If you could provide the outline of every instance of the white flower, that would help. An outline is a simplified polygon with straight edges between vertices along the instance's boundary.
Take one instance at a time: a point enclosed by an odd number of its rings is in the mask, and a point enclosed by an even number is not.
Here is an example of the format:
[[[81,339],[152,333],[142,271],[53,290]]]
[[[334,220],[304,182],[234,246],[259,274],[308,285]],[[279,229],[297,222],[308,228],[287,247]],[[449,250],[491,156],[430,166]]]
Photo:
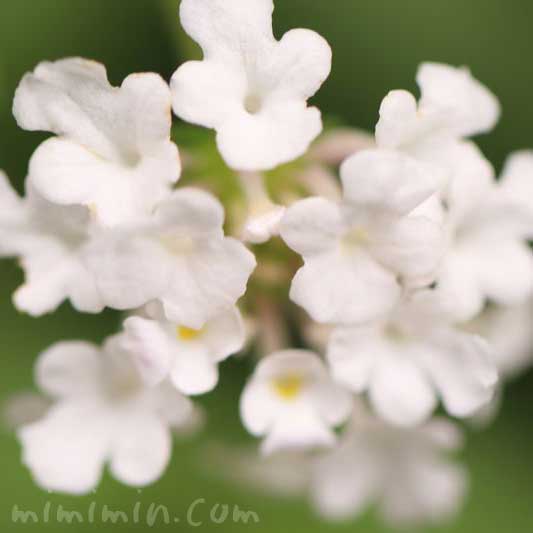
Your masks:
[[[463,502],[467,487],[467,475],[463,468],[450,460],[445,456],[462,445],[462,437],[457,427],[445,420],[435,418],[423,426],[413,429],[400,429],[369,417],[366,421],[355,420],[337,448],[314,464],[311,486],[313,501],[320,513],[329,519],[346,519],[358,516],[371,505],[375,504],[385,521],[394,526],[400,526],[439,523],[453,517],[458,511]]]
[[[169,88],[162,78],[152,73],[134,74],[125,79],[120,88],[111,87],[104,66],[98,63],[78,58],[70,58],[51,63],[44,62],[23,78],[16,92],[13,109],[18,125],[24,129],[48,131],[58,135],[42,143],[31,159],[29,173],[31,181],[41,195],[49,201],[65,205],[81,204],[89,207],[105,225],[112,225],[136,218],[140,214],[149,213],[157,202],[167,195],[171,186],[180,176],[180,162],[177,148],[170,140],[171,114],[171,97]]]
[[[311,198],[296,203],[288,209],[281,226],[281,236],[290,247],[303,256],[305,264],[297,273],[291,286],[291,298],[300,305],[318,322],[339,323],[346,324],[368,320],[387,313],[397,302],[401,294],[403,284],[409,286],[423,286],[432,282],[444,250],[444,232],[438,224],[416,213],[416,209],[437,191],[442,179],[441,175],[433,173],[433,167],[428,167],[401,153],[384,150],[371,150],[358,153],[344,162],[340,170],[345,199],[339,204],[320,198]]]
[[[339,328],[332,335],[327,355],[334,378],[358,394],[367,391],[374,410],[388,422],[403,426],[416,425],[429,418],[436,406],[439,396],[448,413],[457,417],[468,417],[492,399],[497,382],[497,371],[493,363],[488,343],[481,338],[458,329],[450,322],[450,318],[437,308],[433,291],[425,290],[402,302],[389,318],[363,325]]]
[[[52,311],[66,299],[70,299],[74,307],[80,311],[98,313],[104,308],[104,303],[100,296],[93,278],[84,262],[84,254],[91,237],[91,217],[88,209],[81,206],[58,206],[43,199],[34,189],[31,183],[26,182],[26,198],[20,198],[10,185],[5,175],[0,174],[0,254],[4,256],[17,256],[25,273],[25,283],[15,292],[14,301],[17,308],[35,316]]]
[[[241,399],[241,416],[246,429],[255,436],[266,436],[261,449],[266,455],[278,450],[332,445],[335,441],[335,436],[331,428],[342,424],[349,416],[352,404],[350,395],[331,380],[324,365],[318,356],[312,352],[301,350],[287,350],[275,353],[263,359],[258,365],[252,377],[244,389]]]
[[[241,350],[245,341],[245,331],[242,318],[237,308],[233,307],[224,310],[209,320],[202,328],[198,330],[167,321],[162,312],[156,313],[153,319],[134,316],[127,319],[124,325],[125,333],[123,337],[124,346],[134,354],[139,371],[149,385],[157,384],[169,377],[176,388],[186,395],[201,394],[212,390],[218,382],[218,363]]]
[[[455,191],[456,184],[460,186],[465,180],[470,182],[473,175],[480,182],[491,182],[494,177],[494,170],[476,145],[464,138],[486,132],[493,128],[500,115],[500,106],[495,96],[485,87],[472,77],[468,70],[435,63],[423,63],[418,70],[417,81],[421,91],[419,104],[411,93],[402,90],[392,91],[383,101],[380,108],[380,119],[376,127],[376,141],[379,147],[399,150],[427,163],[435,165],[446,172],[449,181],[447,190],[443,191],[443,198],[448,202],[453,202],[458,208],[462,200],[461,191]]]
[[[331,67],[331,50],[326,41],[314,32],[302,29],[288,31],[279,42],[274,37],[272,31],[273,0],[183,0],[180,7],[181,22],[186,32],[203,48],[204,61],[190,61],[181,66],[174,75],[171,82],[174,111],[181,119],[216,130],[218,147],[228,165],[239,170],[266,170],[301,156],[322,129],[320,112],[314,107],[308,108],[306,101],[316,93],[329,74]]]
[[[219,202],[208,193],[198,190],[185,188],[173,192],[168,199],[158,204],[152,216],[127,227],[104,230],[100,236],[92,241],[86,260],[95,276],[97,285],[108,306],[119,309],[130,309],[138,307],[152,300],[159,300],[163,305],[166,316],[172,322],[194,329],[201,329],[205,322],[236,302],[245,291],[248,279],[255,266],[254,256],[239,242],[234,239],[224,237],[223,226],[224,212]]]
[[[440,298],[460,321],[470,320],[480,312],[487,300],[506,306],[520,305],[533,296],[533,255],[528,243],[533,236],[533,211],[524,202],[520,202],[512,191],[519,189],[513,186],[513,168],[518,161],[512,158],[501,182],[487,181],[483,175],[477,174],[466,175],[456,182],[446,204],[445,224],[448,235],[448,251],[441,266],[437,281],[437,292]]]
[[[36,369],[37,382],[42,391],[54,399],[54,404],[42,419],[21,428],[18,433],[23,449],[23,462],[31,471],[37,483],[47,490],[79,494],[87,493],[96,487],[101,477],[105,463],[109,462],[111,473],[119,480],[128,485],[143,486],[153,482],[161,476],[170,458],[172,442],[170,428],[185,423],[191,413],[191,402],[168,384],[149,389],[143,385],[128,354],[121,350],[118,337],[112,337],[106,341],[102,350],[91,344],[83,342],[60,342],[40,355]]]
[[[506,200],[516,205],[521,209],[527,209],[529,214],[533,214],[533,150],[523,150],[512,153],[507,159],[500,179],[500,194],[505,196]],[[533,221],[531,226],[533,229]]]

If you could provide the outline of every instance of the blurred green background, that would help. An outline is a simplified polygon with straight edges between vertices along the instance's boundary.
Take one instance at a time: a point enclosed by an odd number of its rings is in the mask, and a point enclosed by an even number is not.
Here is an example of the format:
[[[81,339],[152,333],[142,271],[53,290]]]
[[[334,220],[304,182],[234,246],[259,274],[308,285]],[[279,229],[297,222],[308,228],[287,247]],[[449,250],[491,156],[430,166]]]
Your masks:
[[[389,89],[403,88],[415,90],[414,77],[417,66],[424,59],[466,65],[502,99],[504,115],[496,131],[479,142],[498,169],[509,151],[533,146],[533,108],[531,98],[533,83],[533,1],[523,0],[278,0],[275,16],[276,34],[297,26],[315,29],[328,39],[335,53],[333,74],[315,101],[327,113],[340,116],[351,125],[373,129],[380,101]],[[36,488],[19,460],[19,447],[11,432],[0,428],[0,454],[2,465],[0,476],[0,531],[8,533],[26,529],[37,531],[126,531],[147,529],[147,525],[59,525],[55,523],[22,526],[11,522],[11,509],[16,503],[23,509],[42,510],[46,501],[85,511],[91,502],[129,511],[138,502],[163,504],[183,517],[190,503],[201,497],[208,503],[198,508],[197,517],[204,521],[199,531],[321,532],[338,531],[385,532],[385,528],[370,514],[351,524],[327,524],[316,517],[305,502],[290,502],[224,483],[204,461],[203,444],[214,436],[229,445],[249,442],[237,418],[238,394],[249,368],[247,361],[231,361],[223,365],[222,387],[202,400],[208,413],[206,433],[177,442],[172,464],[159,484],[141,491],[129,489],[107,477],[95,494],[82,499],[49,495]],[[107,64],[111,81],[118,84],[127,74],[137,71],[157,71],[168,79],[178,64],[197,50],[178,30],[177,0],[0,0],[0,163],[20,190],[29,157],[43,136],[18,130],[11,114],[11,101],[18,79],[40,61],[74,55],[90,57]],[[533,531],[533,426],[532,422],[533,376],[530,372],[507,389],[502,415],[490,429],[470,434],[464,457],[472,473],[472,492],[463,512],[455,523],[433,530],[442,532],[525,533]],[[98,341],[118,328],[119,316],[111,311],[96,317],[76,314],[66,304],[56,314],[36,320],[16,313],[10,302],[11,293],[21,281],[21,274],[13,261],[1,261],[0,266],[1,357],[0,400],[32,387],[32,365],[36,355],[51,343],[63,338],[83,338]],[[220,525],[209,523],[209,510],[214,503],[237,504],[260,515],[260,524],[236,525],[230,521]],[[157,528],[179,531],[195,529],[182,523]]]

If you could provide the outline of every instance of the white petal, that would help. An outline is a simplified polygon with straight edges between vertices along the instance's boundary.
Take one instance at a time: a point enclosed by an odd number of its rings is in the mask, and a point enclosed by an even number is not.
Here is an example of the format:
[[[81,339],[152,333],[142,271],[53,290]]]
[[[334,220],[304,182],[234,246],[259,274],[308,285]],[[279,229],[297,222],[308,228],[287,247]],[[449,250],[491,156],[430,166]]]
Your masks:
[[[413,210],[439,190],[444,184],[444,174],[433,166],[425,164],[399,152],[383,150],[365,150],[350,157],[341,166],[341,176],[346,200],[356,206],[362,206],[389,211],[399,214],[407,214]]]
[[[370,257],[363,253],[349,254],[344,255],[339,251],[309,258],[293,279],[290,294],[291,299],[306,310],[316,322],[348,324],[371,320],[388,312],[398,300],[401,292],[395,276],[384,269]]]
[[[419,424],[428,418],[436,406],[436,397],[429,380],[415,362],[408,357],[409,353],[393,352],[379,358],[378,366],[371,379],[369,393],[372,404],[381,417],[393,424],[404,426],[413,426]]]
[[[507,195],[518,204],[526,206],[531,214],[533,211],[533,151],[529,150],[523,150],[511,154],[506,160],[500,181],[502,192]]]
[[[160,243],[132,232],[110,231],[104,233],[90,243],[85,252],[85,260],[96,282],[99,291],[106,304],[110,307],[123,310],[139,307],[156,298],[165,291],[169,284],[172,272],[172,257]]]
[[[407,216],[400,219],[390,226],[388,225],[382,235],[375,235],[372,244],[372,256],[379,258],[380,262],[399,274],[410,286],[416,285],[421,286],[428,285],[435,279],[438,267],[445,253],[446,240],[443,227],[424,217]]]
[[[422,110],[429,109],[437,109],[446,114],[447,128],[457,136],[466,137],[489,131],[494,127],[500,116],[500,106],[498,100],[489,90],[473,77],[468,69],[452,67],[444,64],[430,63],[423,63],[420,67],[417,74],[417,82],[421,90],[420,106]]]
[[[209,240],[199,249],[195,252],[181,257],[176,256],[169,290],[162,295],[161,300],[164,306],[167,317],[173,322],[195,329],[201,329],[205,322],[225,308],[235,304],[238,298],[244,294],[249,277],[256,265],[254,256],[239,242],[231,238]]]
[[[288,410],[278,417],[272,426],[261,446],[261,450],[263,454],[268,455],[280,450],[304,449],[312,447],[327,447],[331,446],[335,443],[336,439],[335,435],[316,413],[309,409],[300,409]]]
[[[278,235],[281,221],[287,209],[283,206],[272,204],[265,209],[261,208],[258,212],[254,212],[248,218],[243,229],[242,236],[243,241],[258,244],[265,243],[273,237]]]
[[[182,346],[177,353],[171,372],[171,380],[178,390],[187,395],[194,395],[203,394],[214,389],[218,381],[218,370],[217,365],[211,356],[206,347],[195,343],[191,347]]]
[[[216,316],[206,324],[203,339],[205,343],[209,346],[210,355],[215,361],[219,362],[236,353],[242,350],[246,339],[246,332],[242,316],[237,307],[231,307]]]
[[[53,407],[42,421],[21,428],[18,433],[23,449],[22,461],[31,471],[36,482],[46,490],[78,494],[86,494],[96,487],[101,477],[104,463],[108,452],[108,436],[105,425],[99,424],[99,413],[91,406],[73,405]]]
[[[489,402],[493,396],[498,379],[497,371],[489,356],[490,350],[487,343],[480,338],[473,335],[450,331],[443,331],[433,338],[427,346],[422,349],[419,355],[420,361],[441,395],[445,407],[451,415],[459,417],[467,417]]]
[[[303,155],[307,151],[312,141],[322,132],[322,124],[321,115],[317,108],[307,108],[304,102],[290,100],[286,102],[274,102],[262,111],[256,114],[251,114],[244,110],[234,114],[220,127],[217,137],[218,147],[227,164],[234,169],[245,171],[269,170]]]
[[[280,231],[283,240],[294,250],[302,255],[307,256],[330,250],[335,246],[343,228],[340,209],[336,204],[328,200],[316,197],[318,198],[310,198],[297,202],[288,208],[282,220]]]
[[[161,477],[170,459],[171,451],[171,437],[168,429],[163,422],[153,415],[140,412],[118,420],[115,430],[114,441],[112,445],[110,469],[114,476],[119,480],[128,485],[140,487],[152,483]]]
[[[97,347],[87,342],[75,341],[64,341],[55,344],[40,354],[36,367],[36,382],[42,391],[54,397],[68,397],[90,395],[98,392],[103,375],[103,371],[100,353]]]
[[[363,392],[368,387],[370,378],[376,366],[381,351],[386,349],[378,334],[378,329],[372,326],[337,328],[333,333],[329,342],[327,352],[327,357],[333,377],[340,383],[342,383],[357,393]]]
[[[255,41],[272,40],[272,14],[274,7],[272,0],[184,0],[180,6],[180,15],[181,23],[186,32],[201,46],[207,57],[215,56],[219,53],[239,47],[246,49]]]
[[[139,373],[145,382],[151,386],[158,384],[168,376],[171,366],[172,355],[171,348],[167,334],[158,322],[135,316],[127,319],[124,323],[124,335],[122,338],[122,344],[126,350],[133,354]]]
[[[240,399],[240,415],[244,426],[253,436],[261,436],[266,434],[271,428],[276,419],[280,413],[280,407],[279,403],[274,401],[272,391],[269,383],[265,383],[252,378],[246,385]]]

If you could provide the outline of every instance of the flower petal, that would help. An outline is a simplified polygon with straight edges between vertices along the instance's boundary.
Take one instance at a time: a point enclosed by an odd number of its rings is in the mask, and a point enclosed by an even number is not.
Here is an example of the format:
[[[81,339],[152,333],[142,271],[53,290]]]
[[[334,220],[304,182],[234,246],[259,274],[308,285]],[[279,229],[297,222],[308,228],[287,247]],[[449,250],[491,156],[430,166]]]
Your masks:
[[[344,255],[339,251],[312,256],[296,274],[293,280],[290,293],[291,299],[306,310],[316,322],[350,324],[371,320],[388,312],[396,303],[400,295],[400,288],[394,275],[383,268],[370,257],[363,253],[349,254]]]
[[[162,421],[152,414],[139,412],[118,419],[111,452],[110,467],[112,473],[119,480],[128,485],[140,487],[150,484],[160,478],[167,466],[170,459],[172,442],[169,430]]]
[[[353,205],[390,211],[401,215],[409,213],[438,191],[444,184],[444,174],[432,165],[427,165],[399,152],[381,149],[361,151],[347,159],[341,166],[341,176],[346,200]]]
[[[330,250],[335,246],[342,230],[342,221],[340,209],[335,203],[325,199],[316,197],[299,201],[288,208],[282,221],[280,231],[283,240],[295,251],[305,257]]]
[[[171,380],[178,390],[187,395],[194,395],[203,394],[214,389],[218,381],[218,368],[216,363],[208,352],[205,346],[196,344],[193,346],[182,346],[176,356],[171,373]]]
[[[443,64],[431,63],[423,63],[419,68],[417,75],[417,82],[421,90],[420,110],[431,109],[437,109],[445,114],[448,129],[456,135],[462,137],[467,137],[490,131],[496,124],[500,116],[500,106],[498,100],[489,90],[473,77],[467,68],[458,68]]]
[[[99,423],[99,413],[95,412],[93,406],[73,404],[74,405],[59,405],[51,409],[45,418],[40,421],[21,428],[17,433],[23,448],[22,462],[30,469],[37,484],[47,490],[76,494],[86,494],[96,487],[101,477],[108,450],[108,441],[105,426]]]

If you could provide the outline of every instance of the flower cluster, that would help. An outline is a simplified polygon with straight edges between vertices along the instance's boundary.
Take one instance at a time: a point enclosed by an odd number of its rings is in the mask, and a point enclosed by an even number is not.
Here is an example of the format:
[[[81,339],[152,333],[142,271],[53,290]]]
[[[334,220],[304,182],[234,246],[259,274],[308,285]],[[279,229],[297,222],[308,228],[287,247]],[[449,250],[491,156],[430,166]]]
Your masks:
[[[312,30],[294,29],[277,41],[272,32],[273,0],[181,0],[180,15],[184,30],[201,46],[205,58],[180,65],[168,84],[156,74],[132,74],[118,87],[111,87],[103,65],[77,57],[41,64],[21,79],[12,109],[20,128],[53,133],[32,155],[22,198],[12,189],[6,176],[0,175],[0,254],[19,258],[26,280],[13,296],[16,308],[35,316],[53,311],[66,299],[80,312],[99,313],[106,307],[127,312],[121,331],[104,342],[102,349],[82,341],[59,342],[38,356],[35,381],[51,403],[45,413],[18,428],[24,462],[42,488],[80,494],[96,487],[106,462],[116,479],[136,487],[157,481],[171,456],[171,431],[189,426],[197,413],[190,397],[213,391],[219,380],[218,364],[252,343],[261,357],[242,393],[240,409],[243,424],[252,435],[262,438],[260,466],[252,477],[260,482],[288,463],[302,470],[301,483],[321,513],[334,518],[353,517],[374,501],[390,522],[436,521],[456,512],[466,488],[466,473],[442,455],[460,447],[459,431],[451,421],[432,417],[440,402],[451,418],[479,418],[496,411],[502,380],[529,364],[533,340],[529,322],[533,307],[533,152],[519,152],[510,156],[500,179],[471,137],[492,130],[501,112],[497,99],[465,69],[425,62],[417,71],[420,99],[405,91],[392,91],[382,101],[375,136],[352,130],[323,132],[321,113],[307,103],[330,74],[331,51],[326,41]],[[178,184],[182,170],[178,148],[171,138],[172,109],[179,119],[215,130],[217,149],[245,199],[245,216],[235,201],[220,203],[203,182],[196,188]],[[284,334],[287,322],[298,323],[310,349],[291,349]],[[265,183],[280,165],[283,170],[274,188]],[[286,306],[287,292],[297,307]]]

